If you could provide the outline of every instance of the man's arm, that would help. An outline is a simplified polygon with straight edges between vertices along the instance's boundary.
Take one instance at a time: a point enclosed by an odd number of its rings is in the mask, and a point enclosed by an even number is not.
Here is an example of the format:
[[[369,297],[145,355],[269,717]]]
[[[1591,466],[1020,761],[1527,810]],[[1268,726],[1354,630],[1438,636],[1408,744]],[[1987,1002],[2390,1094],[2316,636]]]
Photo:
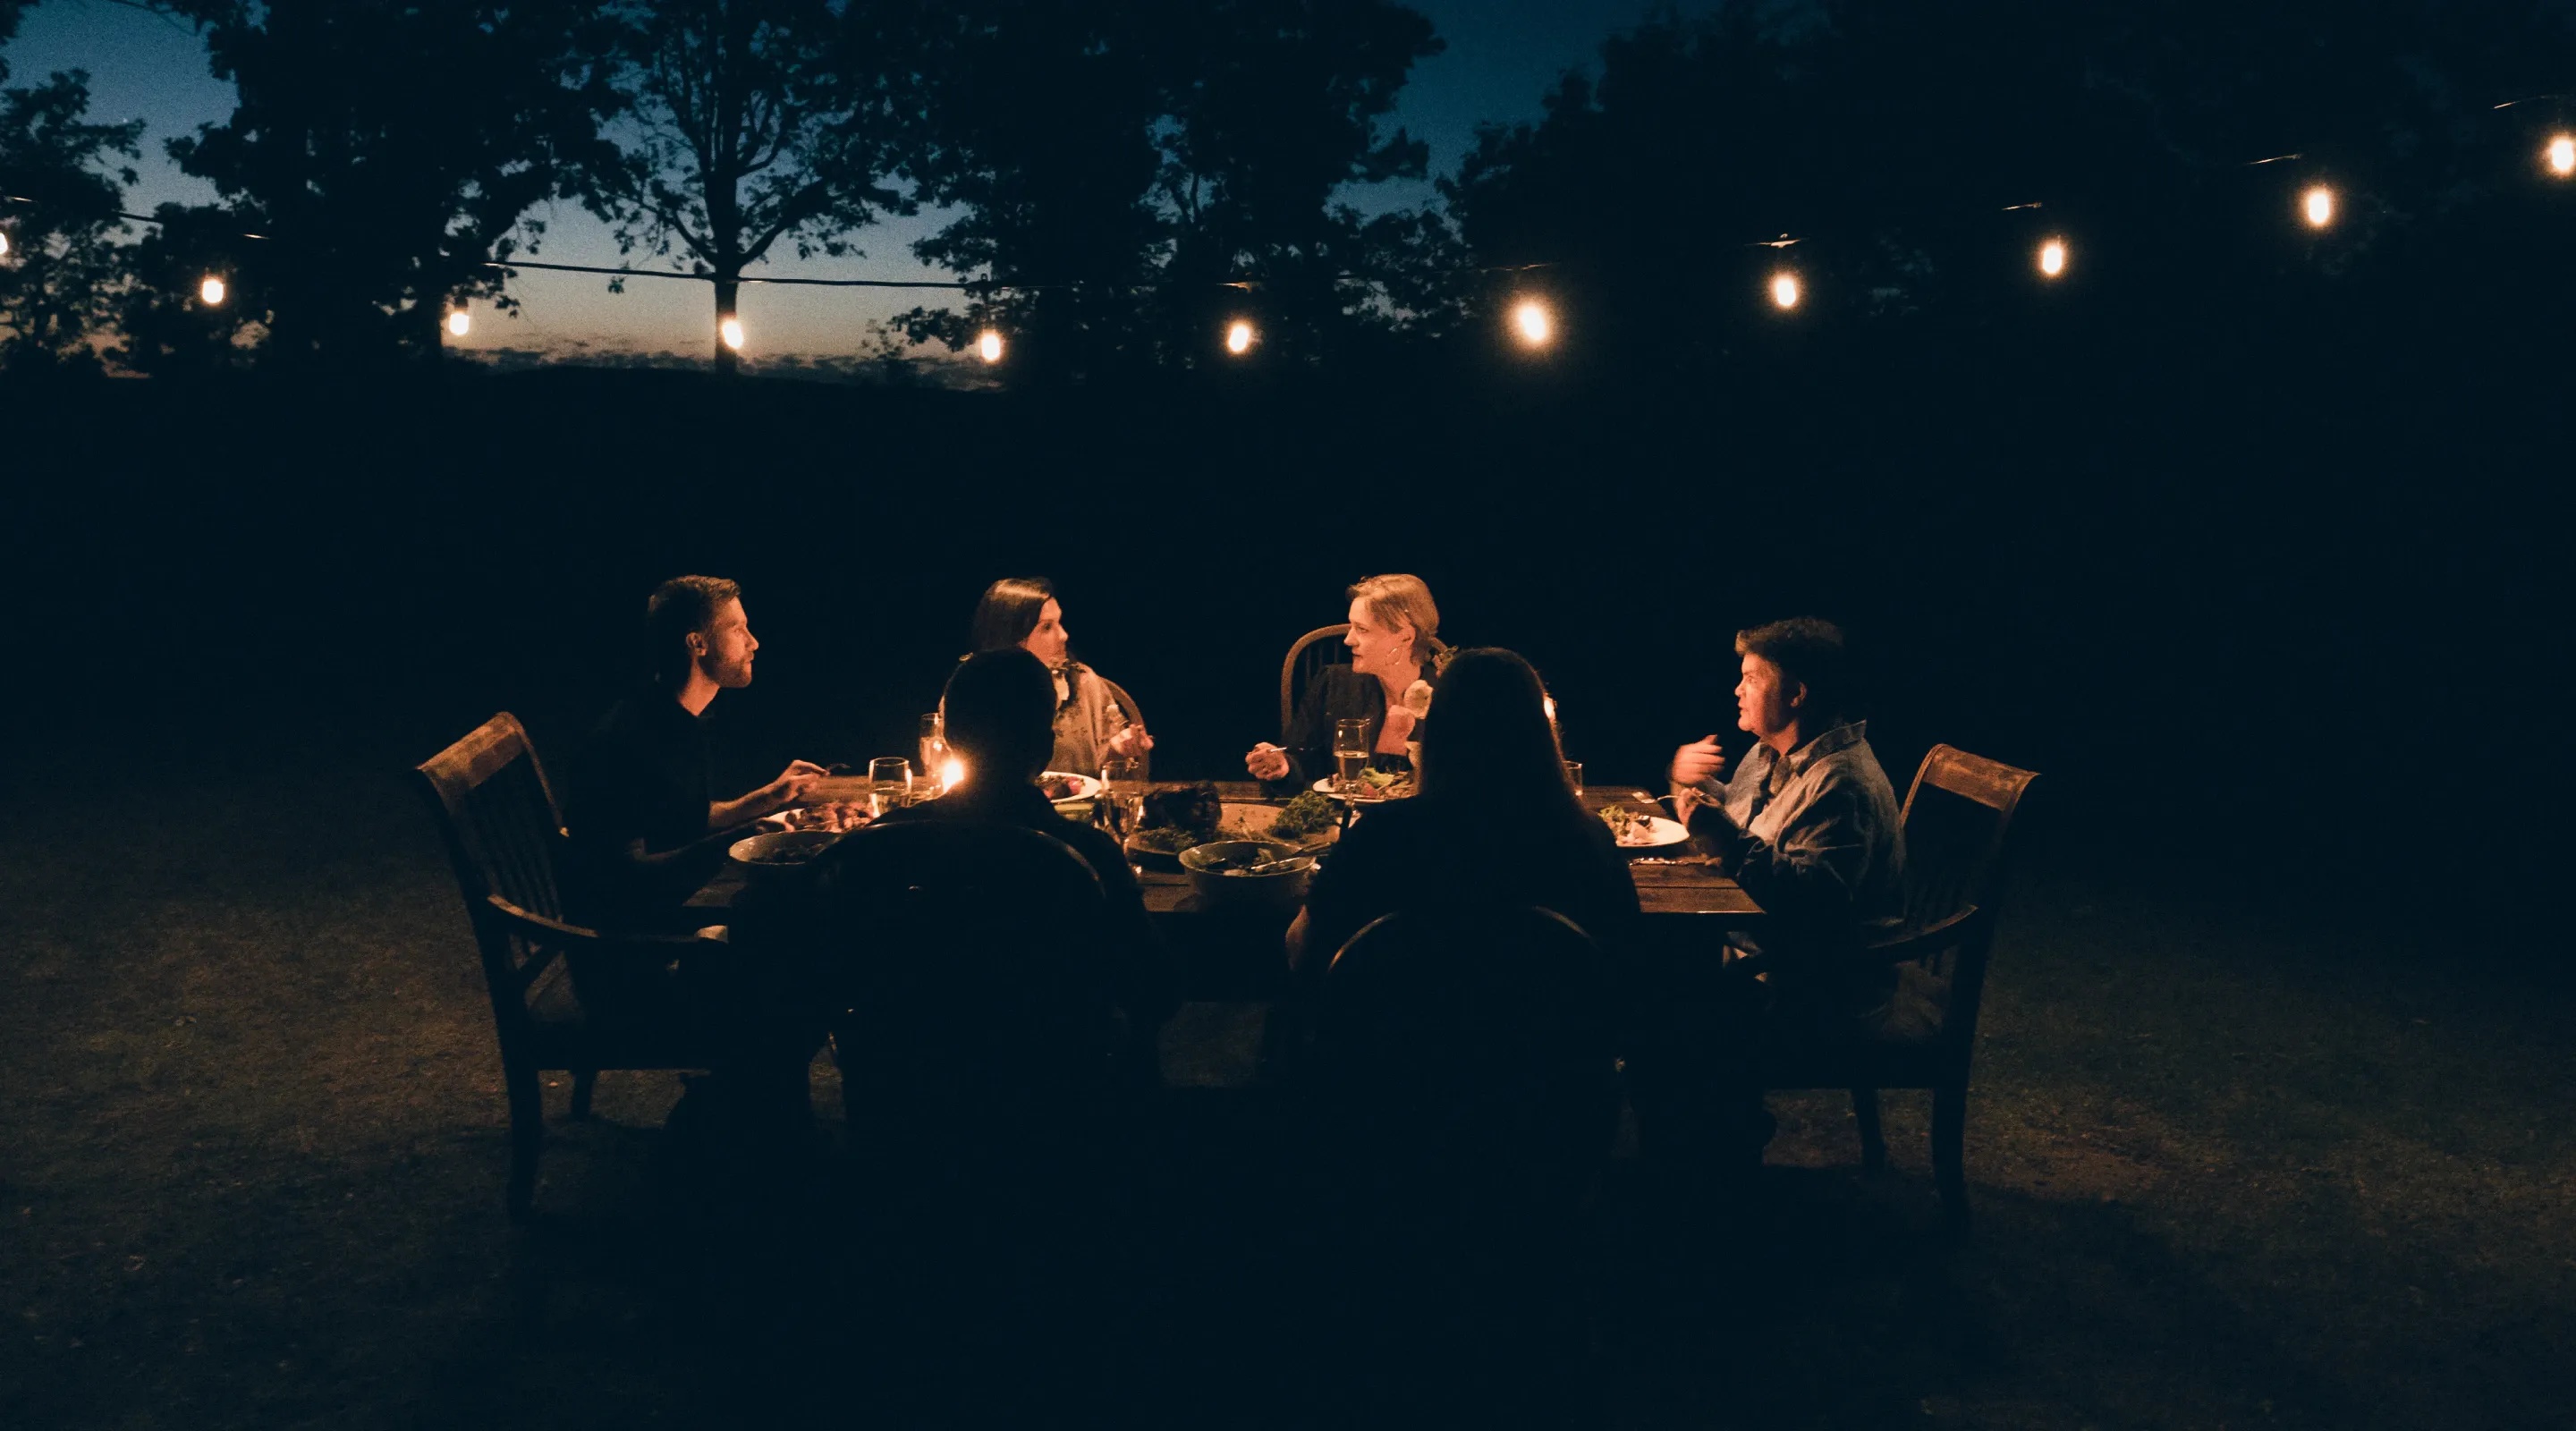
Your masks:
[[[1769,842],[1736,825],[1720,804],[1701,804],[1691,814],[1691,832],[1708,840],[1724,866],[1767,913],[1784,920],[1828,931],[1857,926],[1857,893],[1875,852],[1858,791],[1844,785],[1831,785]]]
[[[732,800],[709,803],[710,830],[725,831],[809,799],[817,781],[829,774],[826,767],[802,759],[793,761],[775,780]]]

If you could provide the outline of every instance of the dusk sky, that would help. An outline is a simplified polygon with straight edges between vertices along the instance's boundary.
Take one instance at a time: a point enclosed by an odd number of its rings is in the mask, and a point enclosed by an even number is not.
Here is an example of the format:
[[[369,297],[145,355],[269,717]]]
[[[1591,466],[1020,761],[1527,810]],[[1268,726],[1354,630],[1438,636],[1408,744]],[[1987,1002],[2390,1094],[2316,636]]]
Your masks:
[[[1394,120],[1428,142],[1433,173],[1453,172],[1479,121],[1535,119],[1541,96],[1564,69],[1593,62],[1603,37],[1642,18],[1648,0],[1415,0],[1447,44],[1445,52],[1415,69]],[[91,73],[95,119],[147,121],[146,163],[129,207],[144,213],[162,201],[212,201],[212,188],[179,172],[164,154],[164,141],[226,116],[234,103],[231,88],[208,75],[203,44],[187,26],[102,0],[48,0],[28,14],[21,35],[6,51],[17,84],[59,69],[83,68]],[[463,347],[539,349],[567,357],[583,352],[703,351],[712,321],[711,296],[703,284],[656,280],[631,282],[623,295],[610,295],[598,276],[523,271],[512,287],[525,306],[515,318],[481,316]],[[938,290],[817,290],[753,285],[741,296],[751,355],[848,353],[864,345],[868,323],[942,297]],[[947,277],[913,260],[908,245],[939,225],[936,213],[876,226],[861,235],[862,256],[801,262],[789,252],[757,273],[785,276],[893,278]],[[622,262],[604,226],[574,204],[547,211],[541,260],[606,265]],[[1354,190],[1349,199],[1367,212],[1416,204],[1433,197],[1428,183],[1395,183]],[[1685,13],[1713,11],[1718,0],[1686,0]]]

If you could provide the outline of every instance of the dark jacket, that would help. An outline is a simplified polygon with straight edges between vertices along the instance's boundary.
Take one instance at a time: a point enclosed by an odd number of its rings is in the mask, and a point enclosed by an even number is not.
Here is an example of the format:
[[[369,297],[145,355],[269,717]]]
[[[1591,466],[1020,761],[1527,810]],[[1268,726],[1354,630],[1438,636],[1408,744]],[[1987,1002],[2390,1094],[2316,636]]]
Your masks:
[[[615,705],[577,748],[569,769],[565,803],[572,862],[565,872],[567,908],[577,922],[613,930],[641,932],[678,928],[682,906],[722,865],[738,830],[712,831],[707,724],[680,705],[674,693],[658,683],[642,686]]]
[[[1265,793],[1275,796],[1292,795],[1335,771],[1333,740],[1337,721],[1356,718],[1368,720],[1368,739],[1373,749],[1382,731],[1387,707],[1383,685],[1376,677],[1363,674],[1346,664],[1324,666],[1308,685],[1281,743],[1291,765],[1289,776],[1264,784]],[[1404,755],[1371,755],[1371,768],[1410,768],[1410,761]],[[1425,664],[1421,678],[1437,688],[1439,677],[1433,665]]]
[[[1143,904],[1142,891],[1117,841],[1101,830],[1066,819],[1032,784],[1006,784],[995,789],[971,784],[941,798],[888,813],[884,823],[945,819],[989,820],[1023,826],[1064,842],[1090,866],[1099,880],[1106,900],[1112,967],[1103,971],[1111,995],[1135,1027],[1157,1027],[1178,1006],[1177,980]]]
[[[1567,810],[1561,819],[1497,819],[1489,809],[1444,801],[1435,794],[1373,806],[1349,827],[1327,855],[1309,890],[1304,967],[1318,970],[1366,923],[1384,914],[1441,903],[1543,906],[1583,927],[1614,960],[1633,937],[1640,902],[1625,858],[1605,824]]]

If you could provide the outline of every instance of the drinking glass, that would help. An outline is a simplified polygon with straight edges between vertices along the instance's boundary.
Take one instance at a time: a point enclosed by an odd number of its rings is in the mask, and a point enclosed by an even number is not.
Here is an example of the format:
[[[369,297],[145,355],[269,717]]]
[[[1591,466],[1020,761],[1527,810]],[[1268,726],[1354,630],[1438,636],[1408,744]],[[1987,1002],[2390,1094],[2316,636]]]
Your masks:
[[[881,757],[871,760],[869,774],[872,814],[882,816],[910,803],[913,786],[913,770],[909,761],[900,757]]]
[[[1569,760],[1564,762],[1564,768],[1570,784],[1578,799],[1582,796],[1584,787],[1584,771],[1582,762]]]
[[[1100,774],[1104,789],[1095,806],[1103,827],[1124,845],[1141,823],[1143,802],[1147,787],[1144,761],[1130,757],[1114,757],[1104,762]]]
[[[923,781],[934,790],[938,789],[946,769],[948,752],[944,739],[944,717],[939,711],[921,715],[919,725],[919,759],[917,767]]]
[[[1366,768],[1370,754],[1367,719],[1344,719],[1336,722],[1333,747],[1337,764],[1336,789],[1348,794],[1357,785],[1361,772]]]

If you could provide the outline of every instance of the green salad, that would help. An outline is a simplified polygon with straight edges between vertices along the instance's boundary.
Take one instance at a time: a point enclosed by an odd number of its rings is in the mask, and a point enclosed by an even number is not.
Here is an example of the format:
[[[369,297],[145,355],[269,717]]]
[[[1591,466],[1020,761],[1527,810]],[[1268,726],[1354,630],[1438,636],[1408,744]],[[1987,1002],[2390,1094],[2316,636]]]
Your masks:
[[[1309,790],[1298,795],[1282,808],[1270,829],[1270,834],[1281,839],[1303,840],[1334,826],[1337,816],[1332,802],[1319,793]]]

